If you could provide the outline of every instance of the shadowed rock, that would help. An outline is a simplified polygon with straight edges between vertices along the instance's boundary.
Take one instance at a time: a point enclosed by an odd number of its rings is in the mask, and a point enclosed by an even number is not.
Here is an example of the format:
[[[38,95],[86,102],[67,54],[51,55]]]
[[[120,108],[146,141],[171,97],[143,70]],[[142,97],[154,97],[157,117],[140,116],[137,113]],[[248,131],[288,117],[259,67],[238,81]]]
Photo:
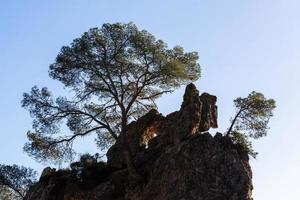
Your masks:
[[[194,84],[187,85],[180,110],[172,113],[164,117],[156,110],[152,110],[147,114],[136,121],[128,125],[128,141],[134,158],[137,153],[147,148],[156,148],[160,146],[164,146],[170,144],[178,144],[183,140],[195,134],[209,130],[211,128],[217,128],[217,107],[216,105],[217,97],[204,92],[200,97],[199,92]],[[108,163],[110,166],[120,168],[126,165],[122,152],[121,139],[119,138],[113,146],[107,152]],[[154,137],[156,141],[149,141],[153,139]]]

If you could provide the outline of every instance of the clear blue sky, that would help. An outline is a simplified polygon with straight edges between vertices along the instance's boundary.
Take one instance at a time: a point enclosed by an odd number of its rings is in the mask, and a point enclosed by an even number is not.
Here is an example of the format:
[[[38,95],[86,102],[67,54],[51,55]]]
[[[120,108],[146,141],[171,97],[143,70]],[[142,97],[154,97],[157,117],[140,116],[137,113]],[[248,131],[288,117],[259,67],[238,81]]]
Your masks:
[[[234,114],[232,100],[239,96],[244,96],[253,90],[263,92],[266,96],[275,98],[278,106],[275,115],[270,124],[271,128],[268,137],[255,142],[255,148],[260,153],[257,160],[250,161],[253,167],[254,195],[255,200],[300,200],[299,184],[300,176],[300,134],[299,106],[300,98],[299,90],[300,82],[300,1],[296,0],[218,0],[187,0],[183,1],[169,0],[127,0],[92,0],[86,1],[72,0],[50,0],[46,1],[34,0],[19,1],[7,0],[1,0],[0,5],[0,130],[0,163],[10,164],[14,163],[32,167],[40,171],[45,166],[35,162],[22,152],[22,147],[26,140],[25,132],[31,127],[31,118],[27,112],[20,107],[23,92],[28,92],[33,85],[46,86],[59,96],[64,94],[61,85],[48,77],[48,67],[53,61],[61,46],[68,44],[74,39],[92,27],[100,26],[107,22],[135,22],[140,28],[148,30],[158,38],[165,40],[171,47],[177,44],[184,46],[188,51],[199,51],[203,72],[201,80],[196,83],[200,91],[205,91],[218,96],[219,114],[219,127],[216,131],[224,132],[229,125],[229,118]],[[180,106],[183,90],[179,90],[171,95],[167,95],[159,100],[159,110],[165,114],[176,110]],[[91,139],[84,139],[84,142],[76,145],[83,152],[88,151],[95,152],[95,147]]]

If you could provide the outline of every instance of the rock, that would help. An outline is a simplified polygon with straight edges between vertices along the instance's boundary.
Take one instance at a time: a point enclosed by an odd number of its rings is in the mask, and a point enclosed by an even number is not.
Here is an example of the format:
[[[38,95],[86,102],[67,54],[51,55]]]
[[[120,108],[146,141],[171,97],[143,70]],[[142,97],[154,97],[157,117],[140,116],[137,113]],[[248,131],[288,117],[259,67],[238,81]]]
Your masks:
[[[191,136],[208,130],[211,128],[217,128],[217,107],[216,105],[217,97],[204,92],[200,97],[199,92],[194,84],[187,85],[180,110],[172,113],[164,117],[157,110],[152,110],[144,116],[128,125],[128,140],[132,155],[135,157],[137,153],[149,148],[157,148],[171,144],[178,144],[183,140]],[[126,163],[122,153],[122,136],[120,136],[114,145],[107,152],[108,165],[118,168],[126,167]],[[155,141],[151,142],[154,137]]]
[[[196,105],[199,101],[199,92],[196,87],[193,83],[190,83],[190,84],[186,86],[185,92],[183,98],[183,102],[181,106],[181,108],[189,105],[192,104],[196,103]]]
[[[183,199],[192,200],[223,200],[227,199],[246,200],[251,200],[252,182],[251,183],[252,173],[247,159],[241,157],[233,144],[225,147],[222,140],[213,138],[208,132],[204,134],[198,135],[180,143],[179,151],[176,146],[168,148],[151,163],[152,169],[147,176],[147,182],[140,196],[140,200],[179,200]]]
[[[209,94],[208,93],[204,93],[200,95],[200,100],[202,103],[201,119],[200,130],[201,132],[209,130],[211,128],[216,128],[218,127],[217,122],[217,107],[216,105],[217,97]]]
[[[55,174],[56,169],[55,168],[47,167],[45,168],[44,168],[40,177],[40,181],[41,180],[45,178],[50,177],[54,172]]]
[[[187,136],[193,135],[199,132],[200,124],[204,122],[201,122],[201,116],[203,104],[200,100],[199,96],[199,92],[196,88],[194,84],[190,83],[186,88],[185,93],[183,98],[183,102],[177,118],[174,121],[174,128],[172,137],[174,137],[174,142],[175,144],[179,144],[183,139],[189,137]]]
[[[159,125],[164,118],[160,113],[153,109],[153,110],[149,111],[146,115],[140,118],[135,122],[130,123],[128,126],[128,133],[127,131],[129,145],[131,152],[135,158],[136,153],[149,146],[148,145],[148,141],[154,137],[155,137],[158,131],[158,129]],[[126,164],[124,157],[123,159],[122,146],[122,141],[120,137],[113,146],[107,151],[108,165],[109,165],[116,168],[121,168],[125,166]]]
[[[126,169],[113,171],[109,172],[105,171],[104,177],[100,178],[92,185],[88,187],[84,187],[82,182],[75,179],[67,170],[65,173],[59,172],[54,173],[47,181],[37,183],[30,191],[25,200],[95,200],[99,199],[104,200],[180,200],[252,200],[252,174],[250,166],[248,162],[249,158],[239,152],[237,147],[225,136],[220,135],[213,137],[208,133],[194,135],[177,145],[169,145],[160,149],[154,149],[145,151],[143,155],[144,160],[138,167],[139,172],[143,175],[144,179],[143,185],[139,188],[133,188],[128,185],[128,174]]]
[[[214,137],[207,132],[210,128],[217,128],[217,114],[216,97],[206,93],[200,95],[194,84],[189,84],[186,89],[180,110],[163,117],[157,110],[152,110],[144,116],[128,125],[128,143],[134,159],[134,164],[142,178],[140,185],[130,185],[130,179],[123,156],[120,137],[107,153],[107,165],[101,165],[101,168],[93,167],[82,169],[82,176],[80,177],[72,171],[68,170],[50,173],[44,181],[40,181],[31,188],[25,199],[30,200],[130,200],[246,200],[252,200],[252,173],[249,163],[249,156],[241,151],[238,145],[234,144],[230,138],[217,133]]]

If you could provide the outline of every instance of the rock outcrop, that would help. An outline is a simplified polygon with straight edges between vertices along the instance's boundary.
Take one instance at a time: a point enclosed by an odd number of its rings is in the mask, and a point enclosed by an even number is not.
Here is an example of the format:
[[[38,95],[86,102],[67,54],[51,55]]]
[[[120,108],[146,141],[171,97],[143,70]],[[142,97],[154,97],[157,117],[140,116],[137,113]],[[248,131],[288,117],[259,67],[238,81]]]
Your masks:
[[[217,115],[216,96],[210,95],[208,93],[204,93],[199,97],[199,93],[194,84],[189,84],[186,88],[181,109],[168,115],[165,117],[161,115],[158,111],[152,110],[147,114],[136,121],[129,124],[127,134],[130,148],[134,158],[139,153],[146,148],[154,149],[160,146],[177,145],[182,141],[189,137],[198,133],[206,131],[210,128],[217,128]],[[125,159],[123,158],[121,136],[111,148],[107,151],[108,165],[119,168],[126,165]]]
[[[107,164],[83,169],[81,176],[71,171],[58,171],[40,181],[32,188],[27,196],[26,200],[61,200],[94,200],[98,199],[105,200],[251,200],[252,186],[252,174],[247,153],[243,151],[227,137],[219,133],[212,137],[207,131],[211,128],[217,128],[217,114],[216,97],[205,93],[200,95],[195,86],[191,83],[186,89],[180,110],[164,116],[153,109],[146,115],[128,125],[128,142],[134,160],[134,164],[143,179],[140,185],[136,186],[129,185],[128,174],[122,152],[122,148],[120,139],[107,151]]]

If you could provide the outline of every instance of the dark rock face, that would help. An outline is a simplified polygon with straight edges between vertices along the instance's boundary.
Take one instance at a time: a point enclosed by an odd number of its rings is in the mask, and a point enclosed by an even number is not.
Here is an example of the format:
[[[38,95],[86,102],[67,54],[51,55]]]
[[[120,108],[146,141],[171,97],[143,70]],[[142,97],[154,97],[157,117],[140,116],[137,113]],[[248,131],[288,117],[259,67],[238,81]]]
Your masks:
[[[178,199],[197,200],[250,200],[252,188],[251,179],[252,176],[250,167],[247,159],[242,159],[243,155],[236,150],[235,147],[228,138],[218,135],[213,138],[210,134],[206,133],[205,134],[197,135],[189,139],[184,141],[177,146],[170,147],[156,159],[152,166],[152,171],[148,174],[149,179],[140,196],[142,200],[148,200],[152,199],[161,200],[174,200]]]
[[[33,200],[37,199],[44,200],[92,200],[96,199],[107,200],[221,200],[251,200],[252,186],[252,173],[248,161],[248,155],[240,150],[229,138],[217,133],[214,137],[207,133],[202,133],[209,129],[217,127],[217,116],[216,97],[205,93],[200,95],[194,84],[189,84],[186,89],[181,109],[164,117],[155,110],[151,110],[149,113],[128,125],[128,141],[134,159],[134,163],[143,180],[139,186],[129,185],[128,174],[125,161],[122,155],[122,147],[119,139],[110,149],[107,154],[108,160],[107,165],[101,169],[86,169],[85,174],[89,174],[86,179],[80,180],[70,171],[62,173],[58,171],[46,177],[30,190],[26,200]]]
[[[134,158],[137,153],[141,151],[147,147],[152,148],[156,148],[159,146],[165,146],[171,144],[177,145],[183,140],[197,133],[209,130],[209,128],[217,128],[217,108],[216,103],[217,99],[216,96],[210,95],[208,93],[204,93],[199,97],[199,93],[194,84],[189,84],[186,88],[181,109],[168,115],[165,117],[160,114],[156,110],[152,110],[147,114],[135,122],[132,122],[128,127],[128,142]],[[110,166],[120,168],[126,165],[122,152],[122,141],[120,137],[115,144],[107,152],[108,163]]]
[[[128,131],[127,133],[128,137],[128,141],[131,151],[132,154],[135,155],[142,150],[146,148],[150,139],[155,137],[155,135],[158,131],[159,126],[162,120],[163,122],[164,118],[164,117],[155,110],[152,110],[149,112],[144,116],[139,119],[135,122],[130,123],[128,126]],[[123,158],[122,149],[122,142],[121,135],[119,138],[113,146],[109,149],[107,153],[108,163],[111,167],[121,168],[126,165],[125,159]]]

